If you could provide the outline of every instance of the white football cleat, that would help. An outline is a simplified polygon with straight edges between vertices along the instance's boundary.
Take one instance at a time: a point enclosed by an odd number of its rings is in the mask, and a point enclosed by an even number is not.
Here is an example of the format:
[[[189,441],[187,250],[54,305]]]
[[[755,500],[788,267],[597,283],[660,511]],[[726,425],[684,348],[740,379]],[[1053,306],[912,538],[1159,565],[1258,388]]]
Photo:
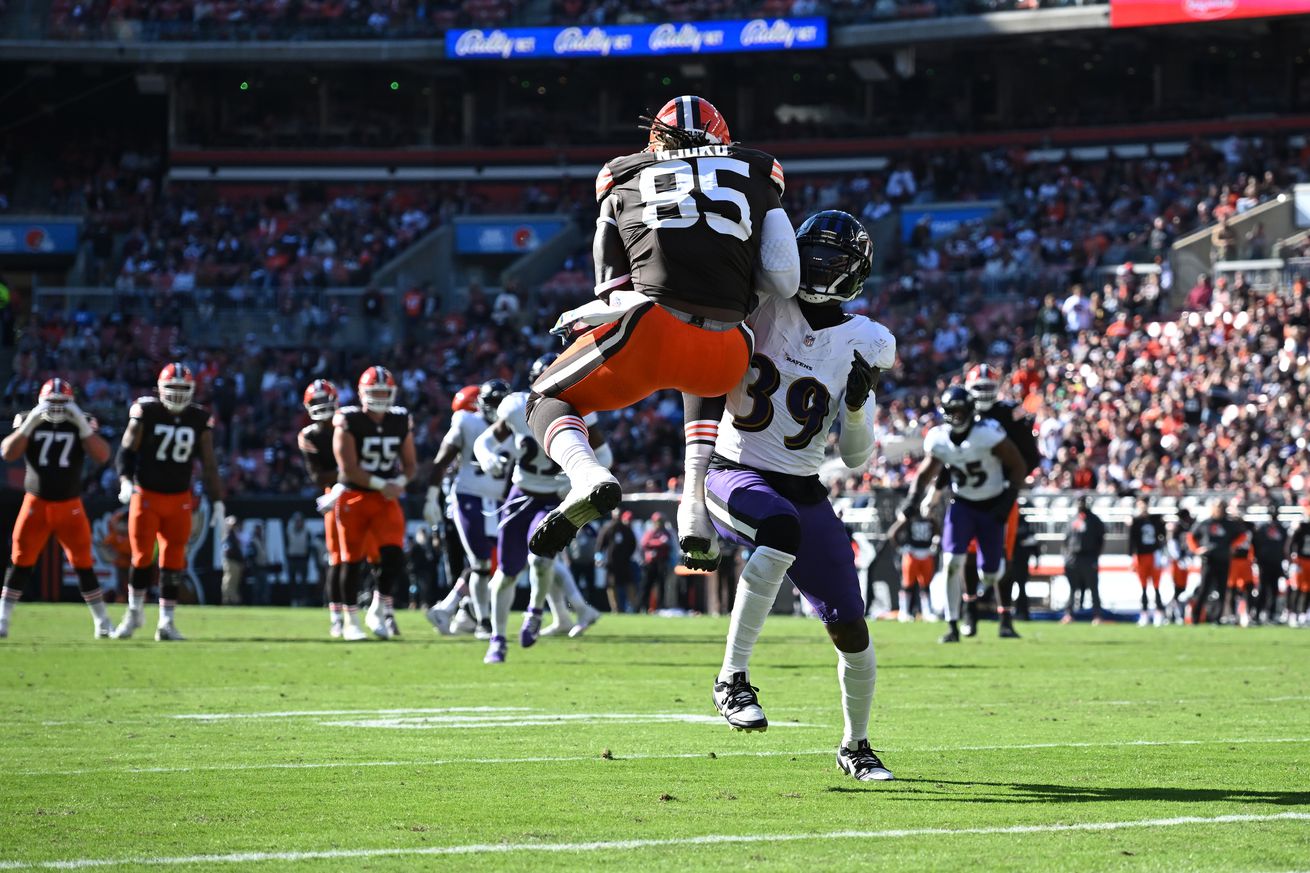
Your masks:
[[[837,751],[836,761],[838,768],[859,781],[889,781],[894,779],[892,772],[885,766],[871,748],[867,739],[858,741],[854,749],[848,748],[844,743]]]
[[[456,609],[450,625],[450,631],[451,635],[472,634],[478,629],[478,623],[467,600],[462,602]]]
[[[358,612],[347,617],[342,626],[342,638],[346,641],[362,641],[368,639],[368,635],[364,629],[360,624],[358,614]]]
[[[94,630],[94,638],[97,639],[109,638],[113,635],[114,627],[111,621],[106,617],[104,620],[96,620]]]
[[[331,638],[342,638],[343,634],[343,621],[339,619],[337,620],[333,620],[330,624],[330,629],[329,633]]]
[[[488,641],[492,639],[493,635],[490,619],[486,617],[476,624],[473,633],[475,639],[482,641]]]
[[[539,631],[538,637],[561,636],[569,636],[574,626],[572,622],[566,623],[562,622],[557,619],[550,624]]]
[[[677,516],[677,525],[680,548],[682,552],[682,564],[690,569],[709,571],[717,569],[720,556],[714,527],[705,504],[684,498],[678,507]]]
[[[157,626],[155,637],[155,641],[183,641],[186,639],[176,628],[172,622],[167,622]]]
[[[1158,609],[1153,612],[1153,625],[1156,627],[1161,627],[1165,625],[1166,621],[1163,612]]]
[[[1139,616],[1137,623],[1137,626],[1142,627],[1148,626],[1150,622],[1150,618],[1147,612],[1143,611]]]
[[[115,639],[130,639],[135,631],[143,626],[144,622],[143,610],[136,610],[129,608],[120,623],[111,633],[111,637]]]
[[[557,508],[551,511],[533,531],[529,543],[531,553],[543,557],[553,557],[570,544],[579,529],[591,521],[607,517],[622,501],[622,490],[616,478],[605,468],[598,466],[588,472],[586,478],[574,485]]]
[[[452,629],[452,623],[454,618],[453,611],[444,610],[437,606],[433,606],[427,610],[425,614],[427,619],[437,633],[441,635],[450,635],[454,632]]]
[[[380,639],[385,640],[390,639],[390,631],[386,621],[386,617],[380,608],[370,607],[366,613],[364,621],[369,630]]]
[[[751,686],[744,671],[733,674],[729,682],[716,681],[713,688],[712,698],[716,708],[734,731],[766,731],[768,723],[757,698],[757,687]]]
[[[579,612],[579,620],[569,631],[569,638],[576,638],[581,636],[602,617],[602,613],[598,610],[590,605],[584,604],[585,609]]]

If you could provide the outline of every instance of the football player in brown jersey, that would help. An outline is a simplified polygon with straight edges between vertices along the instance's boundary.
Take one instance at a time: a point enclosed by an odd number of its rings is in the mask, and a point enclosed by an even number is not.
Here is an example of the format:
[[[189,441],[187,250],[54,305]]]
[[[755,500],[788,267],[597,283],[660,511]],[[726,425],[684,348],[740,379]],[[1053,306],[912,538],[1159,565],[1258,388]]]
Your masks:
[[[752,357],[752,335],[742,323],[762,293],[784,298],[796,294],[800,267],[794,231],[780,200],[784,187],[783,169],[770,155],[734,144],[722,114],[706,99],[688,95],[672,99],[644,124],[650,136],[645,150],[607,162],[597,177],[596,195],[601,207],[593,245],[598,301],[561,316],[559,330],[571,334],[578,325],[588,327],[534,383],[528,417],[536,440],[568,476],[571,488],[563,502],[536,527],[530,546],[536,555],[553,556],[569,543],[581,525],[608,514],[621,500],[621,486],[597,459],[589,443],[585,415],[624,408],[662,389],[678,389],[684,396],[687,473],[678,520],[680,543],[690,565],[710,569],[718,562],[714,531],[705,506],[704,482],[726,394],[740,382]]]
[[[144,606],[158,542],[160,574],[159,618],[155,636],[156,641],[183,640],[174,622],[174,612],[187,567],[187,546],[191,531],[194,502],[191,486],[195,459],[201,460],[205,492],[213,504],[212,518],[224,519],[223,492],[213,445],[213,421],[207,409],[193,402],[196,384],[190,369],[178,361],[163,367],[157,381],[158,396],[140,397],[132,406],[116,462],[120,478],[120,501],[129,504],[129,537],[133,563],[129,575],[128,610],[113,634],[116,639],[128,638],[144,624]]]
[[[405,516],[400,500],[418,467],[411,418],[407,409],[394,405],[397,391],[395,379],[385,367],[372,366],[359,378],[358,389],[361,407],[343,407],[333,417],[333,451],[339,471],[338,482],[343,488],[334,504],[342,561],[345,565],[342,595],[346,610],[346,621],[353,637],[360,627],[356,604],[360,581],[370,542],[376,543],[378,550],[378,574],[373,600],[365,618],[368,626],[378,638],[387,639],[396,634],[392,593],[404,576]]]
[[[58,540],[77,575],[80,592],[95,618],[95,638],[109,637],[112,629],[93,564],[91,531],[81,497],[84,461],[87,456],[98,466],[108,461],[110,450],[106,441],[96,433],[96,424],[76,404],[72,386],[62,378],[55,378],[43,383],[35,408],[14,418],[15,430],[0,443],[0,456],[9,463],[22,458],[26,461],[25,495],[12,535],[11,565],[5,576],[0,599],[0,639],[8,635],[11,612],[32,577],[35,563],[52,535]]]

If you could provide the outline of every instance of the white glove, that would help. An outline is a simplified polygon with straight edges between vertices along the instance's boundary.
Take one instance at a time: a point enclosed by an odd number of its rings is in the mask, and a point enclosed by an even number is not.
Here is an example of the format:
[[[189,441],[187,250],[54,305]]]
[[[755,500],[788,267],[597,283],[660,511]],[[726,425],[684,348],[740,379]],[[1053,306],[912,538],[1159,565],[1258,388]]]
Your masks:
[[[440,504],[440,489],[436,486],[428,486],[423,511],[424,521],[431,527],[440,527],[443,521],[443,516]]]
[[[66,412],[69,421],[77,427],[80,438],[84,439],[92,434],[93,430],[91,423],[84,411],[74,402],[69,401],[66,406]]]
[[[133,484],[131,479],[127,477],[120,477],[120,486],[118,496],[120,503],[125,504],[131,503],[130,502],[133,491]]]
[[[335,483],[327,493],[316,499],[316,509],[320,515],[330,511],[346,489],[344,485],[340,483]]]
[[[498,453],[489,463],[484,470],[485,473],[493,478],[499,479],[504,477],[511,460],[509,456],[503,453]]]
[[[44,420],[44,413],[49,409],[49,404],[45,401],[41,401],[31,410],[19,429],[24,436],[29,436]]]

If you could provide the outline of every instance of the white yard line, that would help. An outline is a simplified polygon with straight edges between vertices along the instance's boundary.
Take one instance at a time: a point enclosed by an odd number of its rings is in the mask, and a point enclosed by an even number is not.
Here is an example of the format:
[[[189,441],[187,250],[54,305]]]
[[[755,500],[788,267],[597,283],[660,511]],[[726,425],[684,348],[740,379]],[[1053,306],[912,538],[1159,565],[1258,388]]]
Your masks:
[[[247,852],[218,855],[169,856],[145,856],[109,859],[76,859],[44,862],[0,861],[0,870],[43,869],[78,869],[132,865],[235,864],[400,857],[418,857],[537,852],[571,853],[629,851],[637,849],[834,840],[886,840],[934,836],[998,835],[1112,831],[1124,829],[1310,820],[1310,813],[1285,812],[1276,814],[1229,815],[1210,817],[1193,816],[1123,821],[1022,825],[952,829],[946,828],[926,828],[861,831],[850,830],[810,833],[785,833],[741,835],[723,834],[657,839],[563,843],[506,843],[419,847],[289,852]]]
[[[532,712],[530,707],[498,707],[478,706],[473,707],[417,708],[374,709],[370,710],[306,710],[273,712],[177,714],[168,717],[179,720],[210,721],[244,719],[260,719],[329,716],[398,716],[416,714],[481,713]]]
[[[16,771],[12,774],[24,777],[69,776],[110,773],[121,774],[184,773],[190,772],[288,770],[394,767],[421,767],[598,761],[607,760],[598,753],[589,755],[513,757],[469,757],[442,759],[302,762],[280,762],[183,766],[135,767],[120,766],[59,770],[34,770]],[[1057,748],[1076,748],[1310,743],[1310,737],[1286,738],[1235,738],[1168,740],[1153,741],[1147,740],[954,746],[886,746],[879,743],[879,750],[891,753],[926,753],[1022,750]],[[784,751],[725,751],[685,753],[619,753],[612,756],[613,761],[700,759],[738,757],[757,758],[827,755],[835,753],[833,748]]]

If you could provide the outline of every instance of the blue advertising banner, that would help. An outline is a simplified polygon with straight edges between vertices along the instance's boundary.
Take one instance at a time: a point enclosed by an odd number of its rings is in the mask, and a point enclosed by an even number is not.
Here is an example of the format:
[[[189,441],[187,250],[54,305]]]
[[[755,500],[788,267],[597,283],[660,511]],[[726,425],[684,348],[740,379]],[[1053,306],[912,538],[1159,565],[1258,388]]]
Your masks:
[[[0,255],[71,255],[77,251],[80,222],[63,219],[47,220],[16,218],[0,219]]]
[[[560,232],[568,222],[564,217],[554,218],[535,218],[521,221],[512,219],[455,219],[456,251],[461,254],[515,254],[531,251]]]
[[[826,48],[828,41],[827,21],[822,18],[764,19],[657,24],[450,30],[446,36],[446,56],[451,59],[490,59],[592,57],[623,57],[796,50]]]
[[[1001,202],[996,200],[987,201],[949,202],[902,206],[901,213],[901,227],[903,240],[908,242],[916,225],[926,221],[929,226],[932,240],[938,240],[954,234],[961,226],[974,221],[985,220],[1001,207]]]

